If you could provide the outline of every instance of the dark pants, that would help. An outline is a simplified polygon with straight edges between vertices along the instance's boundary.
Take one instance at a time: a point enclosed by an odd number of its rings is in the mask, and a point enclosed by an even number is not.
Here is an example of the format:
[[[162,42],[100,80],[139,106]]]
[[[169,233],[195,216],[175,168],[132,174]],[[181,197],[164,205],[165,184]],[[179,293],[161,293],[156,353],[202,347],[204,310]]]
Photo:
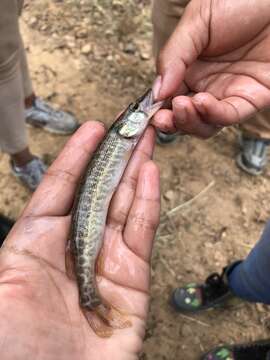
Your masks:
[[[229,285],[234,294],[239,297],[251,302],[258,302],[266,304],[270,304],[270,220],[266,226],[264,231],[259,241],[244,261],[234,267],[228,275]]]

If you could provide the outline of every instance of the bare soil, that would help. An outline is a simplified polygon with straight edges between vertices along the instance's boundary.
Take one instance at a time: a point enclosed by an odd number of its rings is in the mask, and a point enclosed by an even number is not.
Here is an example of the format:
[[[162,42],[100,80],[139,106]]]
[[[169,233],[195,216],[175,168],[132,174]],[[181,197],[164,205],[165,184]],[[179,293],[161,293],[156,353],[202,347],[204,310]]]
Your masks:
[[[249,304],[238,301],[228,305],[225,309],[209,311],[198,316],[183,316],[175,313],[167,303],[173,288],[184,283],[203,279],[211,272],[219,271],[231,261],[245,257],[257,240],[269,215],[270,167],[259,178],[253,178],[243,173],[235,165],[235,156],[239,150],[237,129],[227,129],[213,139],[205,141],[187,137],[179,138],[178,142],[170,146],[156,148],[155,158],[161,169],[162,185],[162,219],[153,254],[152,298],[151,309],[142,359],[153,360],[183,359],[188,360],[198,359],[201,353],[221,343],[243,342],[269,337],[270,319],[267,306]],[[149,0],[40,0],[35,2],[27,1],[21,24],[22,31],[27,48],[33,81],[37,94],[47,99],[57,106],[70,110],[83,122],[89,119],[101,120],[109,125],[117,113],[148,86],[154,77],[154,64],[151,53],[151,14]],[[11,176],[7,156],[0,152],[0,211],[16,219],[31,195]],[[29,129],[29,139],[32,150],[51,164],[68,138],[48,134],[36,129]],[[204,189],[203,193],[171,215],[167,212],[193,198]]]

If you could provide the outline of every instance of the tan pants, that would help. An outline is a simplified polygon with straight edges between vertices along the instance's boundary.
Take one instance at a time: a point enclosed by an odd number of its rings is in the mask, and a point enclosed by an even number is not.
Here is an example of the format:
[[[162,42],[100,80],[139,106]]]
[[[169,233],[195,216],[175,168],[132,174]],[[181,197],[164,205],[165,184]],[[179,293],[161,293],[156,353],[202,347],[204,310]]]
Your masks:
[[[153,51],[155,56],[157,56],[162,47],[163,47],[178,23],[184,11],[185,7],[189,2],[189,0],[153,0],[152,20],[153,24],[154,33],[153,46]],[[250,137],[257,138],[270,139],[270,110],[264,110],[252,118],[246,121],[241,125],[241,129],[244,134]]]
[[[32,85],[29,74],[25,52],[19,29],[18,19],[23,7],[23,0],[0,0],[0,146],[1,150],[10,154],[14,154],[19,152],[27,147],[27,141],[24,111],[24,99],[33,93]]]

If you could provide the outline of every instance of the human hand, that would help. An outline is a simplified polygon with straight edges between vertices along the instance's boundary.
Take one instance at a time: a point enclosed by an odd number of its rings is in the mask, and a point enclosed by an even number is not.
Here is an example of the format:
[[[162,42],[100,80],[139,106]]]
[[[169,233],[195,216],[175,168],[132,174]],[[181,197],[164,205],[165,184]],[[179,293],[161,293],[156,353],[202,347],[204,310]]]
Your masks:
[[[192,0],[188,6],[180,22],[158,58],[158,72],[161,76],[159,99],[172,97],[172,107],[158,112],[155,117],[154,124],[165,132],[173,132],[177,131],[205,138],[212,136],[219,131],[222,127],[240,123],[256,112],[270,105],[270,0],[236,0]],[[185,96],[190,92],[192,96]]]
[[[111,204],[106,227],[102,255],[102,268],[99,267],[98,286],[103,298],[115,308],[120,309],[125,313],[131,323],[131,327],[114,331],[110,338],[99,338],[91,328],[83,311],[79,306],[77,282],[68,276],[65,258],[71,218],[70,213],[79,179],[98,144],[104,136],[104,129],[99,123],[89,122],[82,126],[68,142],[61,153],[49,169],[40,185],[0,250],[0,315],[1,319],[0,336],[0,351],[2,360],[42,360],[78,359],[83,360],[134,359],[141,350],[149,301],[150,268],[149,264],[153,240],[159,219],[159,176],[157,168],[150,160],[153,152],[154,136],[153,128],[149,128],[135,151]]]

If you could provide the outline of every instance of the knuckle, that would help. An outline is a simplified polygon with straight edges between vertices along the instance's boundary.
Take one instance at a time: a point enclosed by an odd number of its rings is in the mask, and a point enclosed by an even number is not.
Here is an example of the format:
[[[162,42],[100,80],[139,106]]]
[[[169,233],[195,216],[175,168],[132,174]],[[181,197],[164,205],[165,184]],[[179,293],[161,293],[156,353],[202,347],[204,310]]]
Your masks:
[[[148,218],[143,214],[131,214],[130,216],[130,220],[133,224],[134,225],[142,230],[142,231],[146,230],[150,230],[152,232],[156,231],[156,230],[158,223],[158,219],[154,218],[155,217],[149,218],[148,216]]]

